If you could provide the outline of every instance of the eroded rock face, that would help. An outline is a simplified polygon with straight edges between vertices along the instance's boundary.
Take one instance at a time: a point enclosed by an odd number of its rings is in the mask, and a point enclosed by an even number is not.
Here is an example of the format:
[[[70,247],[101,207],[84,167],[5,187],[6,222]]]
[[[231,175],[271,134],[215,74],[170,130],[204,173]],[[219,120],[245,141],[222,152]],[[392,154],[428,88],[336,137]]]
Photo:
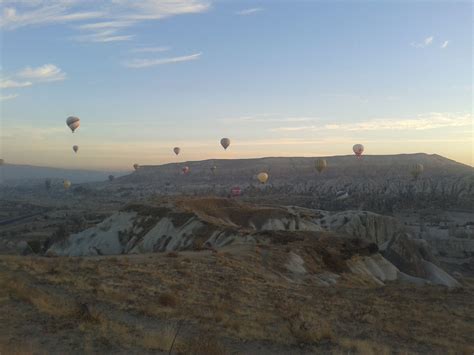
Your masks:
[[[296,207],[261,207],[237,203],[233,201],[227,203],[225,199],[218,199],[214,207],[212,199],[202,204],[190,203],[161,206],[129,206],[95,226],[79,233],[70,235],[66,240],[53,244],[47,251],[46,255],[83,256],[142,253],[187,250],[194,250],[204,248],[221,248],[230,244],[280,241],[287,243],[299,240],[298,233],[305,233],[305,237],[324,232],[333,232],[335,238],[347,236],[363,241],[367,245],[374,245],[372,249],[366,246],[358,251],[357,245],[351,244],[349,249],[351,254],[355,253],[361,255],[361,259],[354,259],[347,270],[356,273],[369,274],[382,283],[386,281],[395,280],[400,272],[415,277],[450,286],[456,285],[452,279],[440,272],[435,259],[427,246],[420,240],[413,240],[401,224],[392,218],[364,211],[346,211],[337,213]],[[305,267],[298,255],[294,254],[286,262],[287,268],[298,274],[305,274]],[[331,259],[323,248],[318,257],[326,258],[331,267]],[[339,273],[345,270],[335,268]],[[382,255],[376,253],[380,248]]]

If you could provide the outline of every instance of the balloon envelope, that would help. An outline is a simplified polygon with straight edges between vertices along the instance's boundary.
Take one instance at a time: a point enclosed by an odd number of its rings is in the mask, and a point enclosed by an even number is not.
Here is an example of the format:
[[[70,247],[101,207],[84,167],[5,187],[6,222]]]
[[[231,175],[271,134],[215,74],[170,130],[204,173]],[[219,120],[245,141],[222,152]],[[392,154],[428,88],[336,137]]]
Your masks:
[[[327,161],[324,159],[317,159],[315,163],[315,167],[318,172],[319,174],[327,168]]]
[[[64,188],[67,190],[70,188],[71,184],[72,183],[68,180],[64,180],[63,183]]]
[[[79,148],[77,145],[75,145],[73,146],[73,150],[76,154]]]
[[[233,187],[232,187],[231,191],[231,195],[232,197],[236,197],[241,196],[241,188],[237,186]]]
[[[187,166],[183,167],[182,170],[183,174],[185,174],[185,175],[189,173],[190,172],[190,168]]]
[[[364,151],[364,146],[361,144],[355,144],[353,147],[353,151],[357,157],[360,157]]]
[[[177,155],[180,153],[180,148],[178,147],[174,147],[176,148],[173,148],[174,153]]]
[[[226,149],[229,147],[230,143],[230,139],[228,138],[222,138],[220,142],[223,148]]]
[[[73,134],[74,132],[80,125],[80,120],[79,118],[74,116],[71,116],[67,118],[66,122],[67,126],[72,130]]]
[[[138,170],[139,168],[139,164],[136,163],[134,164],[133,165],[134,170]]]
[[[268,173],[262,172],[257,175],[257,180],[258,178],[259,182],[263,184],[266,183],[269,177]]]

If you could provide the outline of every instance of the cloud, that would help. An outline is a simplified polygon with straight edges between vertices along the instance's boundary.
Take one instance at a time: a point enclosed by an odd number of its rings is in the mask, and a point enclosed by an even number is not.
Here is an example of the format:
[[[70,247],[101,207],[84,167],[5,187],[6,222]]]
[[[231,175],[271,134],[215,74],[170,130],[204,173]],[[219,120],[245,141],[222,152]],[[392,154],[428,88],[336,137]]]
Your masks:
[[[441,45],[440,48],[444,49],[448,47],[449,43],[449,40],[445,40]]]
[[[53,64],[46,64],[37,68],[27,67],[20,71],[18,75],[23,78],[24,78],[39,82],[48,82],[64,80],[66,78],[66,74],[59,68]]]
[[[30,86],[32,85],[32,82],[29,81],[25,81],[21,82],[13,80],[5,79],[1,79],[0,82],[0,89],[19,88]]]
[[[252,8],[241,10],[235,13],[238,15],[240,15],[242,16],[254,14],[259,12],[263,11],[263,8],[258,8]]]
[[[202,53],[196,53],[191,55],[185,56],[165,58],[149,59],[134,59],[129,62],[124,63],[125,66],[131,68],[145,68],[159,65],[175,63],[182,62],[191,61],[199,59]]]
[[[17,95],[19,94],[11,94],[7,95],[0,95],[0,101],[4,101],[14,99],[19,96]]]
[[[66,74],[54,64],[46,64],[37,68],[30,67],[26,67],[20,71],[16,75],[12,75],[13,79],[8,78],[0,79],[0,89],[15,89],[28,87],[38,83],[45,83],[63,80],[66,78]],[[20,96],[17,94],[10,94],[6,95],[0,96],[0,101],[10,100]],[[15,79],[15,77],[21,78],[22,80]]]
[[[118,35],[117,30],[111,29],[110,30],[106,30],[94,32],[90,34],[77,36],[73,38],[79,41],[99,43],[115,42],[122,41],[128,41],[133,39],[134,35]]]
[[[429,46],[433,44],[434,38],[434,36],[428,36],[430,37],[426,37],[422,42],[413,42],[412,41],[411,46],[418,48],[424,48]]]
[[[119,33],[118,31],[131,27],[141,21],[159,20],[165,18],[185,14],[205,12],[210,6],[210,2],[206,0],[112,0],[95,1],[75,0],[35,0],[25,1],[5,0],[1,2],[3,6],[3,12],[0,16],[0,28],[7,30],[14,30],[22,27],[33,26],[43,26],[56,24],[81,23],[75,27],[80,32],[89,32],[72,38],[80,41],[101,42],[109,42],[133,39],[133,34],[125,33]]]
[[[136,48],[132,50],[131,51],[131,52],[138,53],[152,53],[169,51],[171,49],[168,47],[145,47],[141,48]]]
[[[233,117],[225,118],[218,120],[225,122],[260,122],[264,123],[277,122],[301,122],[314,121],[319,119],[317,117],[309,116],[298,116],[282,117],[282,115],[275,114],[269,113],[264,113],[260,114],[257,114],[245,116]]]
[[[350,131],[348,132],[365,131],[404,130],[427,130],[440,128],[457,127],[467,127],[472,125],[472,113],[429,113],[427,114],[420,114],[413,118],[385,118],[376,119],[353,123],[333,123],[322,125],[289,126],[273,128],[270,131],[283,132],[316,131],[327,130]]]

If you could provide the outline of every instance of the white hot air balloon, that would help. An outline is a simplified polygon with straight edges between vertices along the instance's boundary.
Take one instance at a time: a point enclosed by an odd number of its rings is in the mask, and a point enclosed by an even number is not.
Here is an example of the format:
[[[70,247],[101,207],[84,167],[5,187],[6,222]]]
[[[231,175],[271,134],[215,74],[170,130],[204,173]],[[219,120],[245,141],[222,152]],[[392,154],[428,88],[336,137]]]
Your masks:
[[[356,157],[360,159],[364,150],[364,146],[361,144],[355,144],[353,147],[353,152],[355,153]]]
[[[80,120],[79,118],[74,116],[71,116],[67,118],[66,123],[67,125],[71,130],[74,134],[74,132],[78,127],[79,129],[80,124]]]

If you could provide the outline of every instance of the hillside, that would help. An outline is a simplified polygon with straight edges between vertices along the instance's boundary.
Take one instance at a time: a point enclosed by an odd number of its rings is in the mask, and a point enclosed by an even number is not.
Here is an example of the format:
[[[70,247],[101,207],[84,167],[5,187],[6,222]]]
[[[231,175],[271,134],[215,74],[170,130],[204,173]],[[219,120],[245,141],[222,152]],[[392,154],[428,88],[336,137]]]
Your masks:
[[[5,164],[5,165],[0,166],[0,184],[9,185],[15,185],[34,184],[39,183],[43,184],[45,179],[55,179],[62,180],[67,179],[75,183],[80,183],[100,181],[105,181],[109,175],[121,176],[125,173],[121,172],[74,169],[67,169],[26,165]]]

